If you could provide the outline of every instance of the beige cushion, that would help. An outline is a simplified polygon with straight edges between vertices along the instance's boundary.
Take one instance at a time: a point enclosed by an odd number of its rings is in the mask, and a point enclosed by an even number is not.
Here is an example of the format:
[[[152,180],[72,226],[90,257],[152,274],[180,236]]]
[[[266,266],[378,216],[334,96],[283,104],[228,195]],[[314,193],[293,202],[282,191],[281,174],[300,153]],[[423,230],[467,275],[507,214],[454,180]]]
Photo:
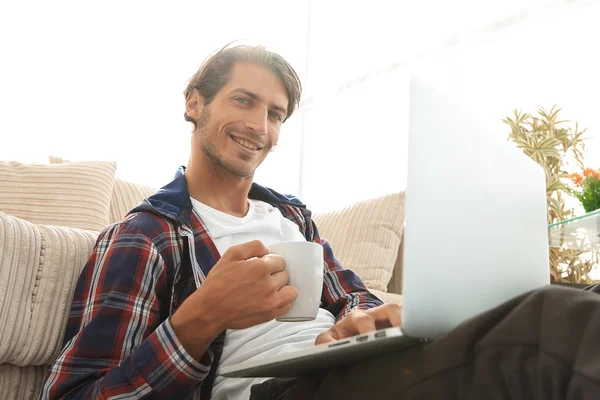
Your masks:
[[[0,212],[0,363],[10,363],[21,366],[52,363],[59,352],[76,282],[93,249],[98,233],[78,229],[34,224]]]
[[[0,211],[36,223],[72,227],[91,230],[101,230],[109,224],[109,205],[115,177],[116,166],[115,162],[77,162],[66,164],[28,164],[0,161]]]
[[[404,210],[405,196],[403,191],[389,195],[359,202],[342,210],[324,213],[315,213],[313,217],[317,225],[321,237],[328,240],[332,246],[336,257],[345,268],[355,271],[363,281],[368,288],[387,292],[387,287],[393,272],[402,236],[404,220]]]
[[[156,190],[150,187],[129,182],[116,178],[111,200],[109,218],[111,223],[120,222],[128,212],[143,201],[146,198],[152,195]]]
[[[116,177],[111,198],[109,216],[109,220],[110,224],[121,221],[128,212],[143,201],[146,198],[152,195],[156,190],[156,189],[146,186],[124,181]],[[50,156],[48,161],[52,164],[61,163],[69,163],[69,161],[55,156]]]
[[[0,364],[0,399],[5,400],[25,400],[38,399],[40,394],[44,379],[49,367],[49,365],[20,367],[8,364]]]
[[[402,303],[402,295],[394,293],[384,292],[378,290],[372,289],[368,289],[386,304],[388,303],[401,305]]]

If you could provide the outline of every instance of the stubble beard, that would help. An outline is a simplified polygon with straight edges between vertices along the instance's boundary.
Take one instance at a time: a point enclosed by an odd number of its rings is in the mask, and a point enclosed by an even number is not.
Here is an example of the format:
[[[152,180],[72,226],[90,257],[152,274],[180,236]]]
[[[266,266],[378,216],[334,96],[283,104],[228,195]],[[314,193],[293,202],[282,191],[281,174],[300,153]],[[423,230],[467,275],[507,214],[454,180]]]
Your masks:
[[[239,167],[225,161],[222,155],[207,134],[207,130],[210,129],[210,114],[209,107],[205,106],[202,111],[197,123],[197,127],[194,134],[196,135],[201,149],[215,171],[222,172],[237,178],[252,178],[254,174],[254,169]]]

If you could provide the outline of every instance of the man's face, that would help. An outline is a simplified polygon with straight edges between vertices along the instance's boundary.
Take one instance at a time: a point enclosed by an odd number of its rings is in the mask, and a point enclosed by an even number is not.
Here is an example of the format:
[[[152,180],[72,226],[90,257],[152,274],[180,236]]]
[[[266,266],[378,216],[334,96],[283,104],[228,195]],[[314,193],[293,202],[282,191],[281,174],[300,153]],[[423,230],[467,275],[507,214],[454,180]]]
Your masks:
[[[202,152],[214,166],[240,178],[252,178],[255,170],[262,162],[278,140],[281,125],[286,116],[288,100],[284,84],[273,72],[259,64],[249,63],[238,63],[233,66],[229,81],[222,87],[208,106],[204,106],[202,99],[198,104],[199,116],[190,115],[197,120],[198,127],[195,132]],[[188,115],[190,110],[188,101]]]

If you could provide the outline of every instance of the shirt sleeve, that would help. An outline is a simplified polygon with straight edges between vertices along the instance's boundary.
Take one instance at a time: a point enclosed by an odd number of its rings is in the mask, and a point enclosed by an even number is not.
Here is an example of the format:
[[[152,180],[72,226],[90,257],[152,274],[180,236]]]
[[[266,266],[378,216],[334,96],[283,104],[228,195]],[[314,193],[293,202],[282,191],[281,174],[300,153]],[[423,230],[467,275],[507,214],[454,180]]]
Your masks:
[[[360,309],[364,310],[382,305],[384,303],[368,290],[356,273],[351,270],[344,269],[341,264],[335,257],[331,245],[325,240],[320,238],[313,221],[314,233],[314,241],[322,244],[324,251],[324,258],[325,266],[322,299],[323,307],[336,316],[337,320],[341,320],[350,312],[355,309]]]
[[[63,350],[48,373],[41,392],[41,399],[142,398],[189,398],[194,390],[208,375],[213,359],[212,350],[208,350],[200,360],[194,360],[185,350],[175,335],[169,320],[172,279],[168,272],[164,261],[152,240],[138,230],[124,223],[109,227],[100,236],[93,251],[78,280],[65,335]]]

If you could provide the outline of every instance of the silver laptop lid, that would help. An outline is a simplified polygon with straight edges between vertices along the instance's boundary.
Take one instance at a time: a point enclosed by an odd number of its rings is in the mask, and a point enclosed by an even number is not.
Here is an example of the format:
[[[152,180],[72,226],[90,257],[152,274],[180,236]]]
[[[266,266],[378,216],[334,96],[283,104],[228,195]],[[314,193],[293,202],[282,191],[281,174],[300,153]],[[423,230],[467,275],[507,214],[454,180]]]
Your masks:
[[[543,169],[503,137],[479,124],[419,77],[413,77],[411,82],[410,119],[403,282],[403,331],[410,336],[434,338],[447,332],[466,319],[522,293],[549,284],[549,261],[545,189],[545,177]]]

